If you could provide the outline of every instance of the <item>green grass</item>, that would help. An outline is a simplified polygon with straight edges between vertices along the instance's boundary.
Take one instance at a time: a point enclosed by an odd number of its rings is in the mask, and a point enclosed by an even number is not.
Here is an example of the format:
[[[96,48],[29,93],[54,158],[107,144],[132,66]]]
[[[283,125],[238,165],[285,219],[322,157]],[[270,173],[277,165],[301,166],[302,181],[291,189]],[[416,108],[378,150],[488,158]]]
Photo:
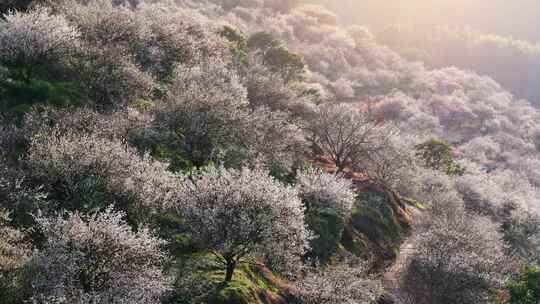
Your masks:
[[[39,80],[33,80],[29,82],[14,81],[2,82],[0,90],[0,103],[2,110],[11,112],[17,114],[23,114],[29,110],[33,105],[49,105],[62,107],[63,106],[74,106],[81,105],[85,100],[84,95],[76,88],[74,84],[65,82],[51,82]]]
[[[130,106],[137,110],[141,112],[147,112],[151,110],[156,107],[156,102],[152,100],[146,99],[137,99],[131,102],[130,101]]]
[[[419,210],[421,211],[425,211],[428,210],[428,206],[425,204],[421,202],[411,198],[403,198],[403,201],[407,204],[414,207]]]
[[[343,248],[355,254],[370,253],[376,253],[382,260],[393,259],[399,252],[399,246],[404,236],[408,233],[410,226],[408,220],[404,215],[397,197],[391,197],[389,193],[378,191],[374,189],[370,189],[360,195],[353,208],[350,222],[346,228],[341,241]]]
[[[235,272],[233,279],[230,283],[220,283],[217,288],[212,291],[198,303],[221,304],[271,304],[272,298],[281,298],[279,288],[275,283],[268,280],[252,266],[242,265]],[[224,271],[216,271],[208,274],[209,279],[216,282],[222,282],[224,275]]]
[[[242,264],[236,268],[232,281],[227,283],[223,282],[225,274],[224,268],[219,266],[216,262],[217,258],[210,254],[197,253],[190,255],[191,259],[198,262],[207,262],[208,267],[197,270],[197,281],[209,283],[208,286],[211,286],[207,292],[195,298],[171,303],[194,304],[284,304],[286,295],[283,289],[283,284],[281,280],[262,265]]]

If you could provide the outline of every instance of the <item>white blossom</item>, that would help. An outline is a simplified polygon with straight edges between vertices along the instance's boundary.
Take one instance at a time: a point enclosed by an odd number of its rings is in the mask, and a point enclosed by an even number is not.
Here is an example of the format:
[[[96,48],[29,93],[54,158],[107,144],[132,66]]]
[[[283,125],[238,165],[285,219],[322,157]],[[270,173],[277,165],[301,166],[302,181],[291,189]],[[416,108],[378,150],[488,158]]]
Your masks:
[[[31,176],[48,185],[47,190],[61,190],[57,188],[49,189],[59,183],[65,185],[66,203],[71,195],[75,206],[65,206],[65,208],[87,208],[91,210],[106,202],[100,201],[93,201],[95,194],[104,189],[110,196],[111,200],[118,200],[128,213],[142,220],[156,212],[169,207],[175,199],[178,185],[178,181],[167,169],[167,165],[156,161],[147,155],[141,157],[132,149],[118,141],[110,140],[86,134],[71,134],[59,136],[54,131],[50,134],[37,134],[31,145],[27,162],[32,170]],[[88,206],[84,204],[99,204],[96,206]],[[85,202],[83,198],[90,200]]]
[[[382,288],[379,283],[366,277],[364,273],[355,269],[344,268],[330,269],[327,270],[311,272],[304,278],[295,283],[292,292],[295,297],[299,298],[302,304],[366,304],[373,303],[382,292]]]
[[[252,258],[254,254],[264,258],[276,268],[286,273],[294,272],[294,267],[298,267],[300,262],[299,258],[306,252],[309,234],[304,223],[304,209],[295,188],[284,186],[269,176],[266,171],[259,169],[226,170],[222,169],[208,172],[185,181],[182,188],[182,199],[178,207],[180,214],[186,218],[193,232],[193,239],[202,247],[218,255],[227,268],[226,280],[230,280],[237,264],[241,263],[247,258]]]
[[[348,179],[334,174],[326,173],[319,169],[310,168],[300,172],[297,177],[297,183],[300,195],[306,204],[314,206],[311,207],[328,209],[333,211],[345,218],[350,214],[355,198],[352,182]]]
[[[461,209],[450,206],[439,206],[433,215],[421,219],[416,227],[417,231],[414,237],[412,252],[407,252],[409,261],[405,266],[401,275],[401,289],[416,303],[490,303],[490,289],[502,287],[512,267],[512,263],[506,255],[504,242],[501,235],[498,231],[499,227],[487,218],[473,215],[468,215]]]
[[[54,218],[39,218],[38,222],[46,239],[43,249],[32,256],[31,267],[33,273],[32,282],[34,293],[33,301],[37,303],[48,303],[52,299],[60,300],[61,303],[159,303],[159,299],[170,287],[169,279],[163,274],[163,267],[168,257],[161,249],[163,242],[151,234],[148,229],[141,227],[136,233],[123,221],[124,214],[115,212],[110,208],[102,213],[84,216],[76,212]]]
[[[23,77],[25,81],[31,80],[34,71],[39,65],[51,63],[56,63],[64,60],[71,55],[77,50],[80,35],[78,31],[68,23],[64,17],[59,15],[52,15],[48,9],[43,7],[39,7],[29,11],[28,13],[18,12],[13,12],[5,15],[5,20],[0,21],[0,62],[14,68],[18,68],[22,69]]]

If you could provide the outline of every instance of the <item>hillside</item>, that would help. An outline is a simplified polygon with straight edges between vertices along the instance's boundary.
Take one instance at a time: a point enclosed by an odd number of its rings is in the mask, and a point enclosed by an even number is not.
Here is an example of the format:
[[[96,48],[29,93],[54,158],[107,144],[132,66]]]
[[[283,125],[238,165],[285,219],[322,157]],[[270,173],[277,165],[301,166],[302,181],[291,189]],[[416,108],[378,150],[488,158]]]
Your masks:
[[[472,70],[484,75],[489,75],[507,88],[518,98],[523,98],[528,100],[537,107],[540,95],[537,72],[540,59],[540,49],[538,45],[522,40],[517,40],[507,37],[487,34],[468,28],[460,28],[438,27],[431,29],[421,29],[413,27],[397,27],[390,27],[378,34],[377,40],[389,46],[405,57],[411,60],[421,60],[431,67],[440,68],[448,66],[456,66],[460,68]],[[484,57],[486,53],[492,54],[489,58]]]
[[[379,42],[366,27],[340,25],[337,15],[321,7],[288,0],[128,1],[116,0],[8,2],[0,26],[0,297],[8,304],[97,303],[230,304],[513,303],[536,298],[534,280],[540,255],[540,112],[527,101],[517,99],[493,79],[456,68],[433,69],[417,61],[410,61]]]

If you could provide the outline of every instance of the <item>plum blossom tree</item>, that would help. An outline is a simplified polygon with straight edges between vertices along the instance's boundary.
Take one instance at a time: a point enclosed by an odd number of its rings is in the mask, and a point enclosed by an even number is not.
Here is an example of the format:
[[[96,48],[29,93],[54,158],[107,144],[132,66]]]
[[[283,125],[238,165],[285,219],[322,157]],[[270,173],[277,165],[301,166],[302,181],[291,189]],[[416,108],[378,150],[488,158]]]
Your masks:
[[[4,210],[0,209],[0,296],[6,304],[17,303],[21,303],[27,295],[23,275],[24,266],[29,259],[31,252],[31,245],[25,240],[26,234],[9,226],[11,221],[8,213]]]
[[[225,42],[212,35],[203,21],[197,20],[196,15],[187,13],[175,5],[163,3],[145,3],[132,7],[119,3],[127,1],[96,0],[86,1],[65,0],[51,2],[50,6],[59,14],[64,15],[69,22],[81,32],[82,47],[76,59],[74,71],[85,93],[97,104],[111,106],[123,105],[141,98],[151,98],[156,93],[164,94],[158,83],[171,80],[177,64],[191,65],[208,57],[216,56],[222,58],[228,57],[228,51]]]
[[[394,185],[394,190],[401,194],[403,196],[411,198],[429,206],[434,206],[434,213],[441,209],[437,206],[458,206],[464,203],[462,197],[456,188],[455,180],[451,177],[442,172],[415,166],[409,170],[406,170],[403,174],[403,178],[399,180],[399,182]]]
[[[30,267],[33,274],[32,283],[34,290],[33,300],[37,303],[48,303],[56,301],[64,303],[156,303],[170,287],[169,280],[163,272],[167,257],[161,248],[164,242],[157,238],[147,229],[142,227],[135,233],[123,219],[124,214],[115,212],[110,207],[104,212],[85,216],[78,213],[68,213],[66,217],[60,216],[52,218],[39,218],[38,221],[46,240],[42,250],[33,254]]]
[[[292,268],[286,269],[281,267],[298,267],[300,260],[308,245],[309,234],[304,223],[304,209],[295,188],[285,186],[270,177],[266,171],[260,169],[222,170],[213,170],[185,181],[182,187],[182,198],[177,209],[186,219],[192,230],[193,239],[200,247],[213,253],[226,268],[224,280],[228,282],[232,280],[235,268],[239,264],[247,261],[255,255],[263,258],[276,268],[286,272],[292,272]]]
[[[172,4],[147,2],[134,8],[130,8],[123,5],[116,5],[112,0],[93,0],[91,1],[69,1],[55,5],[58,11],[63,11],[71,22],[77,25],[84,37],[86,45],[103,49],[109,49],[108,54],[118,60],[128,55],[128,59],[141,70],[160,80],[170,76],[178,64],[190,65],[208,57],[214,56],[223,58],[227,57],[227,51],[225,43],[211,34],[204,22],[196,19],[196,15],[190,14]]]
[[[115,50],[101,48],[92,46],[88,46],[80,56],[77,62],[82,64],[75,67],[81,88],[91,99],[97,105],[102,108],[108,108],[117,109],[123,107],[128,103],[135,100],[149,98],[157,86],[155,78],[149,73],[140,70],[137,64],[133,63],[129,54],[120,53]]]
[[[287,112],[273,111],[263,106],[249,107],[246,88],[241,84],[239,75],[222,60],[209,60],[193,67],[181,65],[175,71],[175,80],[170,88],[165,102],[157,108],[155,122],[158,131],[162,136],[162,145],[172,152],[171,166],[173,170],[181,169],[192,166],[200,167],[210,163],[223,163],[227,166],[237,167],[247,162],[252,164],[258,162],[288,170],[302,155],[306,147],[303,132]]]
[[[292,290],[293,295],[300,300],[302,304],[366,304],[373,303],[382,291],[381,286],[375,281],[368,279],[363,271],[353,268],[339,267],[334,269],[330,269],[326,271],[317,271],[309,273],[306,277],[296,282]]]
[[[273,170],[278,170],[284,173],[290,173],[291,169],[299,165],[304,158],[308,149],[305,134],[294,118],[286,112],[278,111],[273,111],[263,106],[249,111],[244,120],[238,135],[241,140],[241,148],[246,151],[242,161],[251,164],[259,163]]]
[[[356,108],[347,104],[322,104],[318,109],[309,122],[307,127],[309,134],[311,140],[316,149],[320,150],[322,155],[330,157],[336,166],[339,172],[343,171],[346,167],[354,164],[357,160],[381,149],[384,142],[384,138],[388,136],[388,131],[384,123],[378,121],[368,113],[363,112]]]
[[[234,153],[235,151],[227,150],[228,147],[233,146],[240,140],[239,131],[247,113],[244,109],[247,104],[245,88],[240,84],[238,76],[232,71],[227,68],[226,63],[219,60],[211,60],[195,67],[179,66],[175,71],[175,80],[170,89],[165,103],[157,111],[156,122],[165,134],[169,134],[168,146],[178,155],[180,162],[186,162],[190,165],[200,167],[212,161],[219,163],[227,152]],[[176,168],[181,168],[187,165],[181,163],[175,166],[174,159],[172,165]]]
[[[72,27],[64,17],[57,15],[52,15],[48,8],[39,7],[29,11],[28,13],[18,12],[11,12],[5,16],[5,21],[0,21],[0,63],[13,69],[18,70],[18,75],[19,80],[28,81],[32,80],[35,75],[37,69],[46,64],[54,64],[67,59],[77,50],[80,34],[74,27]]]
[[[300,196],[308,209],[313,208],[329,209],[338,214],[343,218],[347,217],[351,211],[355,198],[352,182],[346,178],[325,172],[320,169],[309,168],[298,173],[297,180],[297,185],[299,189]]]
[[[318,263],[326,263],[336,251],[339,245],[346,222],[350,217],[353,204],[356,196],[354,192],[352,183],[349,179],[329,173],[324,172],[319,169],[309,168],[298,173],[297,178],[297,185],[301,199],[306,207],[306,222],[310,230],[314,232],[314,237],[311,241],[311,249],[307,256],[310,258],[316,258]]]
[[[490,217],[495,221],[501,224],[501,230],[508,245],[508,251],[530,263],[535,263],[538,259],[540,251],[540,218],[537,207],[530,203],[538,200],[538,193],[535,186],[530,184],[525,175],[515,173],[509,170],[496,169],[486,174],[480,167],[467,164],[471,171],[456,180],[457,189],[462,197],[468,210]]]
[[[437,211],[432,216],[422,219],[417,227],[418,231],[415,237],[413,252],[409,254],[409,261],[402,274],[401,283],[402,290],[416,303],[489,303],[491,289],[503,286],[512,264],[505,252],[505,245],[497,225],[487,218],[479,216],[466,214],[462,207],[448,206],[437,206]]]
[[[36,187],[29,182],[25,175],[24,171],[5,164],[0,160],[0,170],[3,174],[0,178],[0,200],[2,203],[2,208],[4,208],[9,212],[0,212],[2,216],[1,223],[7,227],[8,224],[19,229],[31,229],[35,221],[32,214],[36,212],[48,204],[47,195],[43,193],[41,187]]]
[[[381,148],[373,153],[368,154],[356,161],[352,167],[356,170],[366,173],[373,181],[384,187],[392,189],[408,183],[408,177],[415,165],[414,154],[413,156],[411,145],[415,140],[414,136],[409,136],[403,132],[395,131],[388,137],[378,139],[385,142],[380,144]]]
[[[318,90],[322,88],[316,84],[297,83],[293,84],[287,84],[283,82],[282,77],[271,70],[256,59],[249,62],[248,66],[241,66],[239,72],[242,77],[242,82],[247,90],[247,96],[250,108],[255,109],[259,107],[264,107],[274,111],[284,112],[288,113],[301,125],[305,118],[312,114],[316,104],[325,98],[324,93]],[[250,60],[254,56],[249,56]]]
[[[167,169],[167,165],[154,160],[148,155],[141,157],[136,151],[117,140],[110,140],[93,135],[72,133],[59,137],[53,130],[51,134],[38,133],[32,142],[26,163],[31,169],[30,177],[38,183],[44,185],[44,191],[50,192],[52,197],[61,202],[63,209],[86,211],[99,210],[107,204],[104,200],[116,201],[118,206],[128,213],[130,220],[143,221],[156,212],[171,204],[175,199],[178,181]]]
[[[58,136],[67,136],[75,134],[86,135],[91,135],[102,138],[112,140],[127,140],[131,132],[140,127],[145,121],[134,115],[131,110],[121,111],[117,111],[113,113],[101,113],[90,107],[61,108],[45,106],[43,107],[35,108],[26,113],[24,117],[24,125],[19,132],[26,140],[30,141],[35,136],[39,136],[43,134],[54,134]]]

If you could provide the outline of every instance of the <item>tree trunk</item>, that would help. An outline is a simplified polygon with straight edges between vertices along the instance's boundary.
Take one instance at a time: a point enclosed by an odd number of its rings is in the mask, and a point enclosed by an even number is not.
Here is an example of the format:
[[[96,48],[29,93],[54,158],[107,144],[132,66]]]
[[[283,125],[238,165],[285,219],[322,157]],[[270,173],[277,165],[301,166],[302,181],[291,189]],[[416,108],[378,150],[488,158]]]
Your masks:
[[[346,166],[346,164],[341,162],[341,161],[337,162],[336,163],[336,174],[339,174],[343,172]]]
[[[231,281],[233,276],[234,271],[236,267],[237,263],[234,259],[228,259],[227,262],[227,266],[226,270],[225,281],[226,283]]]

